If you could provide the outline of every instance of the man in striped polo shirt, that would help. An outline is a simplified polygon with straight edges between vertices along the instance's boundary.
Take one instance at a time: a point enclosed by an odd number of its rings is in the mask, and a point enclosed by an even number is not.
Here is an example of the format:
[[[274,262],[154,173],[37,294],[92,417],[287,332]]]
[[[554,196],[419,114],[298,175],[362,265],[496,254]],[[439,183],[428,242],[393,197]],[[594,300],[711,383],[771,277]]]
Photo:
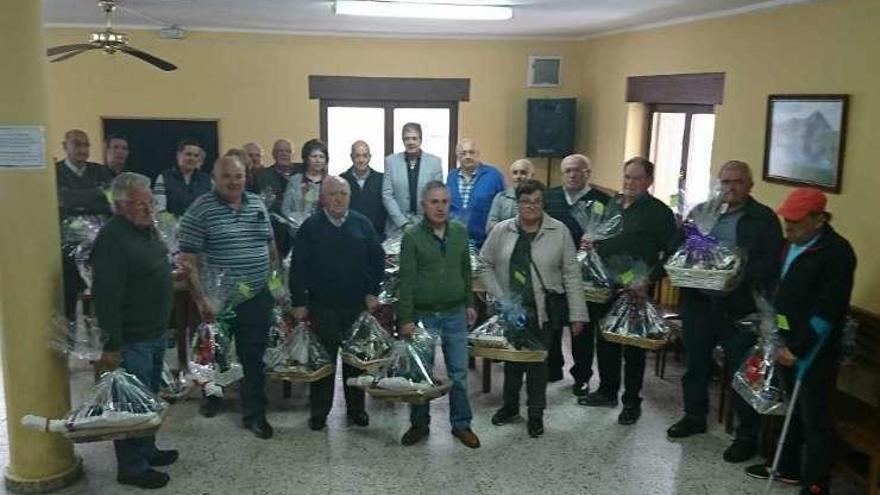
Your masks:
[[[274,432],[265,417],[265,377],[262,360],[265,349],[273,301],[267,286],[271,262],[277,258],[269,216],[265,206],[257,195],[245,191],[245,168],[234,155],[217,159],[213,171],[215,190],[197,198],[181,219],[179,241],[183,264],[187,269],[194,299],[204,321],[215,319],[198,284],[199,256],[206,265],[223,270],[239,285],[246,284],[249,290],[237,290],[237,296],[247,293],[251,297],[233,307],[235,316],[232,326],[238,357],[244,370],[244,380],[240,387],[240,396],[244,426],[260,438],[270,438]],[[221,401],[219,397],[205,396],[200,411],[209,418],[219,412]]]

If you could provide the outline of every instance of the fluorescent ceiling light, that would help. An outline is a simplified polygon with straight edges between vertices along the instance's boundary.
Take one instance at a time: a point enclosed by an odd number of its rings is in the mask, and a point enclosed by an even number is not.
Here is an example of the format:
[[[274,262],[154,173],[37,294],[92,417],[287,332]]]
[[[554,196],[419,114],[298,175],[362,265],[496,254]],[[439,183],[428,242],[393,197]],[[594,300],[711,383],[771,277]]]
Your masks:
[[[449,4],[437,3],[426,3],[362,0],[336,0],[335,5],[335,14],[340,15],[349,15],[402,18],[443,19],[466,20],[510,20],[513,16],[513,9],[509,7]]]

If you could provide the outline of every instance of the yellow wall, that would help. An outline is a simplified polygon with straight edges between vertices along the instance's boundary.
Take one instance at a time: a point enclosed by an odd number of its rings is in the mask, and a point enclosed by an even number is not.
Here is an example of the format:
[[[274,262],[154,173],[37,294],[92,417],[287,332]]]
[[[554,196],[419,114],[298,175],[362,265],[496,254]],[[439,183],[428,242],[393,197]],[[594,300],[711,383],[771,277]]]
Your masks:
[[[757,177],[754,195],[760,200],[775,207],[791,188],[760,181],[763,158],[767,95],[779,93],[847,93],[851,95],[841,195],[829,195],[829,209],[836,214],[833,225],[854,244],[859,260],[853,303],[876,312],[880,311],[880,257],[874,255],[880,243],[880,218],[873,203],[880,188],[880,171],[875,150],[880,113],[880,3],[875,0],[834,0],[641,32],[626,33],[582,41],[580,47],[583,63],[581,96],[584,101],[581,132],[581,145],[591,153],[597,166],[593,179],[605,185],[620,185],[620,165],[625,157],[626,118],[625,85],[627,76],[717,71],[726,72],[724,103],[717,108],[713,163],[717,166],[727,159],[742,159],[753,165]]]
[[[66,128],[81,127],[93,137],[100,136],[100,116],[188,118],[220,118],[220,137],[223,150],[255,139],[267,147],[278,137],[292,138],[296,146],[319,134],[319,108],[317,100],[308,100],[308,75],[325,75],[471,78],[470,101],[460,103],[459,134],[478,140],[484,160],[505,167],[525,152],[525,100],[530,97],[575,96],[580,89],[577,45],[573,42],[412,40],[192,32],[182,41],[158,40],[153,32],[132,31],[133,45],[174,62],[180,69],[168,74],[120,54],[110,58],[97,53],[83,54],[72,60],[49,65],[53,149],[61,157],[60,140]],[[563,87],[550,89],[528,89],[525,84],[528,55],[562,55],[565,60]],[[82,29],[48,29],[48,45],[80,42],[86,34]],[[93,150],[93,160],[101,154]]]

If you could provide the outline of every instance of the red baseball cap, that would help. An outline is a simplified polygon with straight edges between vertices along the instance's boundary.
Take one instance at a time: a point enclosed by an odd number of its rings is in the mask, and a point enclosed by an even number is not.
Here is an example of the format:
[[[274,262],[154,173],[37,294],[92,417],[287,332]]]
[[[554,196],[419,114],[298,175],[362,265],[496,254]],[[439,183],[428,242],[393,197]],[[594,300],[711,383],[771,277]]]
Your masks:
[[[775,212],[785,219],[791,221],[800,221],[808,215],[812,213],[824,212],[827,201],[825,194],[818,189],[806,187],[802,187],[793,190]]]

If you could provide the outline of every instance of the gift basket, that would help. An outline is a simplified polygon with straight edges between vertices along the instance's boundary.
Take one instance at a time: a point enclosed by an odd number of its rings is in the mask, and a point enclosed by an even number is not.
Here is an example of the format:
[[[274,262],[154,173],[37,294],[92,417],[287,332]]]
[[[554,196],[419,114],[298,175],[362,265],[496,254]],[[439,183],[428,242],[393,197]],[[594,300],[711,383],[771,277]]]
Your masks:
[[[79,320],[70,320],[60,317],[53,318],[53,332],[50,339],[50,346],[63,355],[86,361],[97,361],[102,356],[104,339],[101,331],[97,324],[97,318],[86,316]]]
[[[51,419],[29,414],[21,418],[21,425],[43,431],[60,433],[75,443],[80,443],[115,440],[153,435],[162,423],[167,405],[146,388],[138,378],[120,368],[103,374],[97,382],[86,392],[82,405],[72,410],[62,419]]]
[[[433,355],[436,337],[419,325],[409,340],[395,340],[391,353],[391,360],[378,376],[364,375],[347,379],[347,385],[364,388],[367,394],[374,398],[391,402],[401,402],[415,404],[423,404],[447,394],[451,386],[451,381],[438,379],[433,376]]]
[[[762,297],[756,295],[757,315],[753,315],[737,324],[749,327],[758,333],[758,341],[734,375],[732,382],[733,389],[760,414],[771,415],[785,415],[787,408],[787,397],[775,358],[777,351],[780,347],[781,338],[778,333],[775,311],[770,303]]]
[[[737,284],[743,259],[737,251],[724,246],[711,233],[721,215],[727,212],[728,204],[723,201],[723,196],[716,195],[709,200],[693,208],[683,226],[685,238],[684,244],[670,257],[664,267],[673,286],[713,290],[729,290]]]
[[[398,289],[399,285],[399,260],[402,238],[402,232],[390,237],[382,243],[382,247],[385,253],[385,266],[383,279],[380,286],[379,302],[384,305],[388,305],[396,303],[399,297]]]
[[[89,260],[96,237],[106,222],[105,217],[98,215],[81,215],[65,218],[62,224],[62,244],[64,254],[74,261],[78,271],[85,284],[87,293],[92,287],[92,268]]]
[[[214,321],[203,321],[194,332],[191,357],[189,368],[194,381],[203,387],[207,395],[222,396],[222,388],[243,378],[243,369],[236,359],[232,329],[232,322],[235,318],[234,307],[239,303],[251,297],[251,290],[246,284],[239,282],[225,270],[204,263],[199,272],[201,290],[208,308],[215,316]]]
[[[163,369],[161,375],[159,391],[159,396],[166,401],[173,402],[181,399],[187,396],[192,387],[191,381],[181,372],[176,376],[167,363],[163,363]]]
[[[496,314],[491,317],[471,332],[468,337],[471,356],[503,361],[520,362],[541,362],[546,359],[547,354],[540,336],[534,334],[527,324],[528,316],[518,297],[514,296],[510,298],[502,298],[494,303]]]
[[[153,222],[160,238],[167,247],[169,259],[169,263],[175,271],[178,269],[176,262],[176,258],[180,251],[178,238],[179,230],[179,223],[174,215],[164,210],[156,215]]]
[[[600,323],[603,338],[607,341],[652,350],[659,349],[666,345],[670,328],[649,297],[641,294],[636,288],[645,286],[648,282],[650,270],[644,262],[634,260],[630,257],[616,256],[609,260],[607,265],[617,286],[621,287],[620,294]]]
[[[588,202],[579,201],[572,206],[571,214],[583,231],[583,237],[594,242],[608,239],[621,233],[623,224],[623,211],[617,203],[611,202],[607,205],[595,200]],[[576,258],[581,268],[585,300],[598,303],[605,303],[610,299],[613,287],[613,280],[595,247],[580,248],[576,254]]]
[[[264,360],[268,377],[279,380],[309,383],[322,379],[333,374],[333,364],[330,357],[308,326],[304,323],[299,323],[287,333],[278,336],[277,344],[273,347],[265,349]]]
[[[347,338],[341,343],[341,357],[344,362],[356,368],[372,372],[376,372],[388,365],[394,340],[373,315],[368,312],[363,312],[354,323]]]
[[[473,240],[468,240],[468,248],[471,271],[471,277],[474,278],[480,276],[486,269],[485,261],[481,258],[480,252]]]

